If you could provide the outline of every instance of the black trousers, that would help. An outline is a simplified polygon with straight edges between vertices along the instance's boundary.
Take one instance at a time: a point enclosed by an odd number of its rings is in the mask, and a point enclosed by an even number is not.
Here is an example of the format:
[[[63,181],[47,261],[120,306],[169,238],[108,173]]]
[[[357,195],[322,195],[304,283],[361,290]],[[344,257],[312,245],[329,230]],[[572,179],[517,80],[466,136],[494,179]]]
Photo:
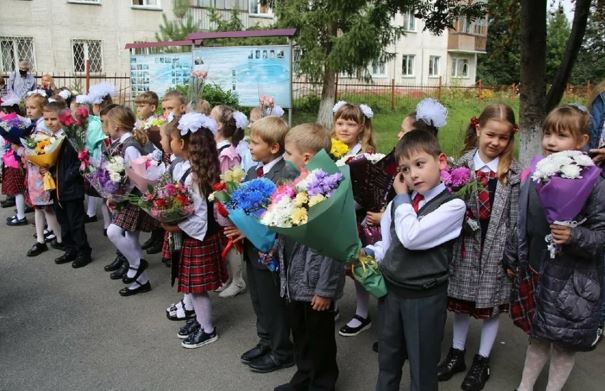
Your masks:
[[[438,391],[437,369],[446,318],[447,300],[447,289],[442,291],[432,296],[420,298],[405,298],[390,292],[383,298],[379,300],[379,328],[378,332],[379,354],[379,372],[376,391],[399,391],[403,365],[408,359],[411,373],[411,391]]]
[[[74,254],[78,256],[87,258],[91,256],[91,248],[87,240],[84,221],[85,212],[83,200],[71,201],[61,201],[60,203],[55,200],[54,205],[55,212],[59,223],[61,227],[62,240],[67,254]]]
[[[329,311],[316,311],[312,309],[310,302],[293,301],[288,304],[288,313],[294,340],[294,357],[297,367],[297,371],[291,379],[290,384],[293,390],[307,391],[334,390],[339,372],[336,359],[337,351],[335,336],[335,326],[333,306]]]
[[[284,300],[280,297],[280,285],[279,274],[266,270],[259,269],[254,266],[251,261],[246,261],[249,292],[257,320],[256,323],[257,333],[260,340],[259,344],[270,348],[273,358],[280,363],[291,360],[293,352],[292,344],[290,340],[290,328],[288,320],[286,304]]]

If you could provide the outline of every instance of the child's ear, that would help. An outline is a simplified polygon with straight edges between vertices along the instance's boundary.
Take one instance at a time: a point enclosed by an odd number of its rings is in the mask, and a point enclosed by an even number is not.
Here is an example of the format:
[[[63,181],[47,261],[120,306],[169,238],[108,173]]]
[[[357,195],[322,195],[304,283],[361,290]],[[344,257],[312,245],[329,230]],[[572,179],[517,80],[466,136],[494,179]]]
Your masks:
[[[276,155],[279,153],[282,148],[281,147],[279,143],[272,143],[270,146],[270,150],[271,154]]]
[[[478,125],[474,128],[476,128],[476,133],[477,137],[479,137],[481,132],[481,128]]]
[[[305,152],[303,155],[304,163],[307,164],[314,156],[314,154],[309,152]]]
[[[440,170],[444,170],[447,169],[448,165],[448,161],[447,157],[445,153],[441,153],[438,157],[439,168]]]
[[[584,134],[580,137],[578,146],[577,148],[578,150],[581,149],[588,144],[589,140],[589,135],[585,134]]]

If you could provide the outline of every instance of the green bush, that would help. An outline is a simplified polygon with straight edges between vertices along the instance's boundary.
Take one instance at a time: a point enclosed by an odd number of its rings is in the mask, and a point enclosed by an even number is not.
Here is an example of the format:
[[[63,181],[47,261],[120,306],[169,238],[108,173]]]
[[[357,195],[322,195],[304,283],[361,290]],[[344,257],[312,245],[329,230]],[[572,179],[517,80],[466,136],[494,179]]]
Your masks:
[[[294,100],[293,105],[293,110],[300,111],[312,113],[315,112],[316,114],[319,110],[320,102],[321,98],[317,95],[308,95],[301,98]]]
[[[203,88],[203,92],[201,98],[208,101],[212,107],[218,105],[227,105],[240,110],[239,101],[238,97],[229,90],[224,90],[216,84],[212,83],[206,83]],[[187,98],[189,94],[189,85],[177,85],[174,89]]]

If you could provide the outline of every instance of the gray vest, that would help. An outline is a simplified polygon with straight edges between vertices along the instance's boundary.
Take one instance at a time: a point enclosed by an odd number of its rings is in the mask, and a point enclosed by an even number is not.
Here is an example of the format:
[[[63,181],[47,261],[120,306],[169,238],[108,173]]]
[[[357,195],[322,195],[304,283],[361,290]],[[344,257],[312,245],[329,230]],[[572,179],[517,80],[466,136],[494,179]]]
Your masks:
[[[426,250],[410,250],[404,247],[397,237],[395,230],[395,210],[391,208],[392,221],[390,231],[391,243],[380,266],[390,291],[394,291],[405,296],[428,296],[441,289],[445,289],[448,278],[448,264],[452,254],[454,240]],[[426,203],[418,212],[419,219],[434,211],[444,204],[457,198],[445,190]]]
[[[141,155],[146,155],[151,153],[155,151],[155,147],[149,140],[145,145],[141,145],[134,137],[129,137],[129,138],[125,140],[122,144],[122,151],[125,152],[128,147],[134,147],[138,150]]]

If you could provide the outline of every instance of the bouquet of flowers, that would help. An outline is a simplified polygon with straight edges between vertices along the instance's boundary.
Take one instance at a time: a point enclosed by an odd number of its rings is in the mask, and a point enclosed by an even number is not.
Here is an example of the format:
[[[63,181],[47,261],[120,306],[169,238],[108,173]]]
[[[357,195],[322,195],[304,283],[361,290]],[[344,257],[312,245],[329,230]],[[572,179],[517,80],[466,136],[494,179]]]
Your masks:
[[[135,185],[142,193],[146,193],[158,183],[166,171],[166,167],[162,161],[162,152],[156,149],[154,152],[140,157],[129,162],[126,168],[126,173],[131,183]]]
[[[471,169],[465,166],[451,166],[441,171],[441,180],[449,191],[455,194],[464,200],[467,200],[471,194],[482,189],[482,186],[476,179],[472,179],[472,174]]]
[[[23,117],[15,113],[11,113],[3,116],[0,121],[0,135],[9,142],[17,145],[21,144],[21,138],[28,137],[34,127],[34,125],[29,118]]]
[[[208,70],[194,70],[191,74],[189,93],[189,101],[193,101],[201,98],[203,93],[205,82],[208,76]]]
[[[278,233],[291,238],[327,256],[339,261],[347,262],[357,258],[361,245],[358,235],[355,213],[355,209],[348,169],[347,165],[339,169],[334,163],[326,151],[321,150],[306,166],[307,171],[291,185],[285,185],[279,188],[274,196],[267,212],[260,221],[272,230]]]
[[[263,116],[275,116],[280,117],[284,115],[284,111],[281,106],[275,104],[274,97],[264,95],[259,97],[259,106],[262,112],[263,112]]]
[[[98,193],[102,198],[109,199],[113,199],[118,202],[125,199],[130,190],[124,159],[120,156],[105,157],[104,154],[99,160],[91,159],[90,164],[82,173],[83,176]]]
[[[349,151],[349,147],[341,141],[335,138],[331,138],[331,143],[330,156],[336,161],[338,166],[342,166],[345,164],[348,157],[344,157]]]
[[[80,170],[85,171],[88,167],[90,163],[90,154],[86,146],[88,120],[89,114],[88,109],[84,106],[79,106],[74,113],[69,110],[64,110],[59,116],[59,120],[61,123],[66,134],[67,138],[74,148],[78,153],[78,158],[81,162]]]
[[[564,151],[554,153],[539,161],[531,179],[536,182],[537,195],[544,210],[546,218],[549,223],[574,227],[583,223],[585,219],[580,221],[574,221],[583,209],[601,173],[601,169],[595,165],[590,157],[580,151]],[[558,249],[553,240],[551,235],[547,235],[545,239],[548,243],[551,259],[555,258]]]
[[[24,147],[26,159],[36,166],[47,170],[55,165],[60,153],[62,144],[65,138],[64,136],[56,136],[40,133],[33,135],[33,136],[21,139],[21,143]],[[48,191],[56,189],[56,184],[50,173],[46,172],[43,177],[43,190]]]
[[[194,202],[187,189],[182,183],[178,182],[174,183],[169,175],[164,175],[156,186],[149,186],[148,192],[141,196],[131,195],[127,198],[131,203],[139,207],[155,219],[164,224],[175,225],[181,222],[193,214],[195,210]]]
[[[352,272],[353,276],[358,282],[362,284],[365,290],[377,298],[381,298],[387,294],[387,290],[383,275],[382,274],[379,269],[379,265],[373,257],[366,255],[360,255],[359,259],[353,263]]]

